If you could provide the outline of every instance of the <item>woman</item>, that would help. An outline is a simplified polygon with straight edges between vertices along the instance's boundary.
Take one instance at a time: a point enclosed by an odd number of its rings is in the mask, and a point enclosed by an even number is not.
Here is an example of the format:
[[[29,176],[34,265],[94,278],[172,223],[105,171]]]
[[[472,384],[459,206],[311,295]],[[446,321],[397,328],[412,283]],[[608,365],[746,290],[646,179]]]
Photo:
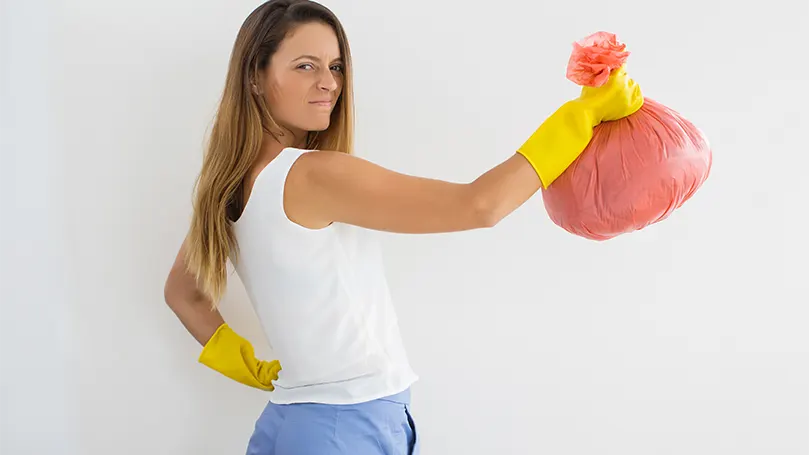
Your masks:
[[[307,0],[271,0],[258,7],[244,22],[234,45],[224,91],[196,187],[193,220],[164,287],[166,302],[202,347],[199,362],[243,384],[270,391],[270,402],[257,421],[247,454],[416,454],[420,443],[409,407],[410,387],[418,378],[407,362],[374,231],[405,233],[440,233],[492,227],[557,177],[582,152],[598,122],[621,118],[641,108],[641,91],[621,70],[604,87],[587,90],[549,116],[511,158],[466,184],[403,175],[353,156],[352,74],[351,55],[344,30],[336,17],[326,7]],[[225,289],[227,260],[233,261],[278,360],[256,360],[251,344],[232,330],[215,308]]]

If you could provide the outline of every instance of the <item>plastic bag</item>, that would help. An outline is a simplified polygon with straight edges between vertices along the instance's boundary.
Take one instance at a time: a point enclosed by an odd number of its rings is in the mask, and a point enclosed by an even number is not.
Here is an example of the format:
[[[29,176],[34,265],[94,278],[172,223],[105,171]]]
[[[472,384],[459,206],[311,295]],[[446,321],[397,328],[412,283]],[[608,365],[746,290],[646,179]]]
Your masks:
[[[706,138],[700,130],[677,112],[645,96],[644,105],[638,112],[619,120],[602,123],[595,128],[592,140],[576,161],[548,188],[543,190],[543,202],[549,216],[554,223],[571,233],[593,240],[607,240],[622,234],[642,229],[667,218],[696,192],[708,177],[712,164],[712,152]],[[601,86],[612,71],[624,65],[629,54],[613,33],[598,32],[576,43],[568,65],[567,78],[580,85]]]

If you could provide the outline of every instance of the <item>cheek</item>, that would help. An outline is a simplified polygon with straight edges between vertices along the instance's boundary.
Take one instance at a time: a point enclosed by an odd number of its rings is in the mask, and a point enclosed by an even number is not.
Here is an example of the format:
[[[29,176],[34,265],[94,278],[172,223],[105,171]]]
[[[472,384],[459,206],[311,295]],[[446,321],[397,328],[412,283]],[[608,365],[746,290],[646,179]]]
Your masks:
[[[270,112],[276,121],[283,121],[290,115],[290,107],[292,99],[288,85],[281,81],[272,85],[271,85],[267,93],[267,101]]]
[[[271,83],[267,89],[266,101],[271,112],[275,112],[279,106],[283,105],[284,91],[280,85],[276,83]]]
[[[306,101],[308,101],[311,90],[311,83],[304,77],[291,77],[280,79],[274,84],[271,91],[270,104],[271,109],[280,112],[289,113],[293,113],[301,108]]]

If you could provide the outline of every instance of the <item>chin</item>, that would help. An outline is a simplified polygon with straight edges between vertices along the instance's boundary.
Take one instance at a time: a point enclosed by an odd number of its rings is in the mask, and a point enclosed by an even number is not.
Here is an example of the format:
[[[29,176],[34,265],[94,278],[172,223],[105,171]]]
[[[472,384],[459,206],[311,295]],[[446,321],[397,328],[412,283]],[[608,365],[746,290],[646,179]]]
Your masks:
[[[327,130],[330,125],[330,121],[328,120],[324,120],[326,121],[312,122],[307,129],[308,131],[317,132],[321,132]]]

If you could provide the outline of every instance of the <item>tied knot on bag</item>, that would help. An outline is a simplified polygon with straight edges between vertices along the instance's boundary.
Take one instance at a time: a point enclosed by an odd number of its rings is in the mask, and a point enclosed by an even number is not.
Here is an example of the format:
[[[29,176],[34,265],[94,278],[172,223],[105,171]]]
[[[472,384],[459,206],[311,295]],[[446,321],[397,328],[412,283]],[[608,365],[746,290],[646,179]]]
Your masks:
[[[599,31],[588,36],[583,39],[573,43],[573,50],[569,59],[566,73],[566,77],[573,82],[581,86],[600,87],[608,81],[611,72],[623,66],[631,53],[626,50],[626,44],[620,42],[615,34],[603,31]]]

